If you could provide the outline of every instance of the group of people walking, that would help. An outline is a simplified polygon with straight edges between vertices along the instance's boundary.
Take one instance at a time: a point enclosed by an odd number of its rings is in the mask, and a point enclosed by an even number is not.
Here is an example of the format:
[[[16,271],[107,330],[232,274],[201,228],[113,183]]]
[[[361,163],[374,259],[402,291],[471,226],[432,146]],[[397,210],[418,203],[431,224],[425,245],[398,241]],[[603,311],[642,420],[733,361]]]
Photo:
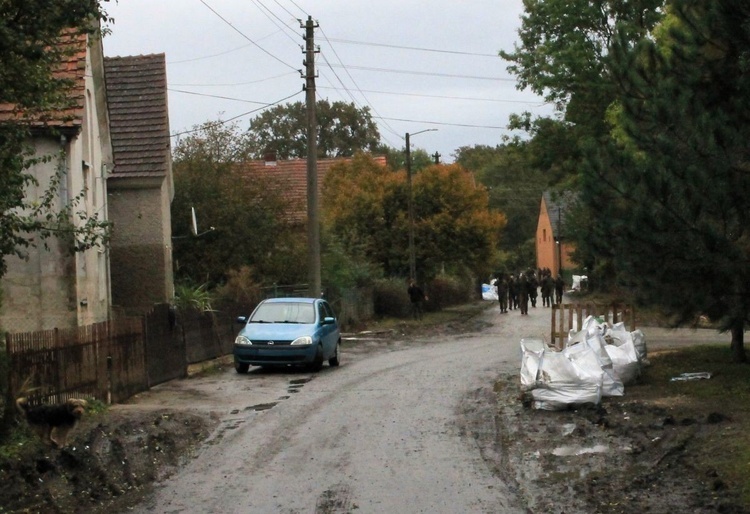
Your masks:
[[[528,315],[529,302],[535,309],[540,290],[544,307],[551,307],[553,303],[558,304],[562,302],[564,282],[561,276],[553,278],[550,270],[546,268],[535,271],[531,269],[515,274],[500,273],[496,278],[495,285],[500,306],[500,312],[505,314],[509,310],[520,309],[522,315]]]

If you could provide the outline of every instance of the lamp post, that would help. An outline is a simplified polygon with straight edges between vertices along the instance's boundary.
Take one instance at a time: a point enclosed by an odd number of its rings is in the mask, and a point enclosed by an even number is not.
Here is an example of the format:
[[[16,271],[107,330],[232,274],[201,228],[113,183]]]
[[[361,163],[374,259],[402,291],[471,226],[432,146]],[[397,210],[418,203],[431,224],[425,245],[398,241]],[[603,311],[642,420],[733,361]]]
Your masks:
[[[412,185],[411,160],[410,147],[410,136],[432,131],[437,131],[437,129],[433,128],[416,132],[412,134],[408,133],[405,134],[405,141],[406,147],[405,151],[406,161],[408,204],[408,221],[409,227],[408,236],[410,279],[416,280],[415,246],[414,245],[414,211]]]

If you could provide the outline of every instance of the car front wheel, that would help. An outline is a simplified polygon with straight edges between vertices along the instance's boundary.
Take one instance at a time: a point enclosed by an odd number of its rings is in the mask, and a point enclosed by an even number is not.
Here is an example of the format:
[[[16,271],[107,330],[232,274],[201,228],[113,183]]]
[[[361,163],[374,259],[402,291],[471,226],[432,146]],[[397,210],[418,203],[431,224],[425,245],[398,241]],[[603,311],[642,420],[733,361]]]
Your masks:
[[[235,366],[236,372],[241,374],[245,374],[248,372],[249,368],[249,364],[247,363],[235,362]]]
[[[328,361],[329,365],[332,366],[339,366],[340,362],[339,358],[340,342],[339,340],[336,345],[334,354]]]
[[[323,350],[322,345],[318,345],[316,351],[314,359],[310,367],[314,371],[318,371],[322,368],[324,360],[323,357]]]

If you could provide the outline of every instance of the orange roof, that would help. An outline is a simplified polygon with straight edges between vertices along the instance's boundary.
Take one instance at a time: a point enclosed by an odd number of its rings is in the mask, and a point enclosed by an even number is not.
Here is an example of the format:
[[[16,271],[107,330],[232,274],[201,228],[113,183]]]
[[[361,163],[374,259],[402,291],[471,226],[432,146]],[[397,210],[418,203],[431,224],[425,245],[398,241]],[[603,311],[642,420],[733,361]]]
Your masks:
[[[243,178],[250,179],[262,178],[270,183],[281,194],[289,208],[287,212],[288,221],[295,223],[304,223],[307,218],[307,159],[294,159],[290,160],[268,161],[259,160],[240,163],[236,166],[236,170]],[[325,158],[317,160],[317,181],[318,193],[320,194],[325,176],[329,169],[336,163],[351,161],[351,158]],[[373,156],[374,160],[382,166],[386,166],[386,156]]]
[[[68,92],[68,104],[62,109],[52,112],[31,115],[31,125],[36,127],[50,126],[80,129],[83,121],[85,98],[85,82],[86,60],[88,48],[88,36],[84,34],[75,34],[67,33],[60,37],[60,46],[65,47],[62,53],[64,59],[53,69],[53,78],[59,80],[72,80],[72,86]],[[24,113],[13,104],[5,103],[0,105],[0,121],[19,121],[24,120]]]

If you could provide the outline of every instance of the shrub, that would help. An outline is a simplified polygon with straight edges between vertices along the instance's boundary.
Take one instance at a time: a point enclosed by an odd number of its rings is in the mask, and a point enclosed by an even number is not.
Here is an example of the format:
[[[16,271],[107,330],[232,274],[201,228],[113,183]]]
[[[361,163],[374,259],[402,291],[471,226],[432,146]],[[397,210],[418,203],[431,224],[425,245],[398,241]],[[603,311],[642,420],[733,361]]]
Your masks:
[[[401,279],[383,279],[375,281],[373,289],[374,303],[374,309],[376,317],[383,317],[387,316],[394,317],[405,317],[409,315],[410,311],[409,299],[407,293],[407,284],[405,280]]]
[[[475,288],[471,279],[458,277],[447,275],[440,275],[431,281],[426,291],[429,298],[426,307],[430,310],[439,310],[446,307],[463,303],[473,300],[475,296],[474,292]]]

